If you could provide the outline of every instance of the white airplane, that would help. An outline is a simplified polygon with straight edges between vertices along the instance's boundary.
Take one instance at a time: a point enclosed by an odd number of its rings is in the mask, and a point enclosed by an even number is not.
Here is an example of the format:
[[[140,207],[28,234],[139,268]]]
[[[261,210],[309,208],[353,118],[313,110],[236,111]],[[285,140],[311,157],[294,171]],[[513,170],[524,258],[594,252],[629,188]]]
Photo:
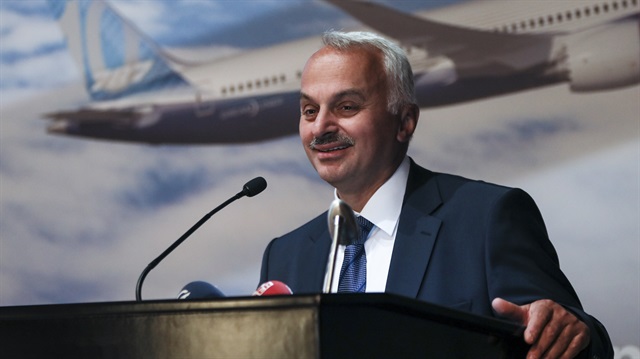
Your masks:
[[[86,88],[93,101],[86,107],[47,114],[50,133],[112,140],[159,144],[237,143],[261,141],[297,133],[300,77],[303,65],[309,56],[321,46],[320,37],[307,38],[240,53],[204,63],[194,63],[180,59],[157,45],[106,3],[98,0],[89,2],[51,1],[67,39],[68,47],[77,62],[82,66]],[[573,92],[600,91],[640,84],[640,0],[496,1],[472,1],[414,14],[404,13],[374,2],[327,0],[373,30],[396,41],[407,50],[415,75],[417,97],[422,108],[447,105],[566,82]]]

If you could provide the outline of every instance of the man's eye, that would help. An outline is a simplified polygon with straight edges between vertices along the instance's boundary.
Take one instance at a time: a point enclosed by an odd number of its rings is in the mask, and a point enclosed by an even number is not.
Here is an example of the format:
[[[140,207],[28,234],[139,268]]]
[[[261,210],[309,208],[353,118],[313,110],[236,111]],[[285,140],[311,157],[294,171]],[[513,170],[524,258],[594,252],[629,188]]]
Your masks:
[[[302,115],[306,116],[307,117],[314,116],[317,112],[317,110],[313,108],[306,108],[302,110]]]
[[[343,104],[338,107],[338,111],[339,111],[346,114],[351,114],[355,112],[359,111],[360,108],[357,105],[353,104]]]

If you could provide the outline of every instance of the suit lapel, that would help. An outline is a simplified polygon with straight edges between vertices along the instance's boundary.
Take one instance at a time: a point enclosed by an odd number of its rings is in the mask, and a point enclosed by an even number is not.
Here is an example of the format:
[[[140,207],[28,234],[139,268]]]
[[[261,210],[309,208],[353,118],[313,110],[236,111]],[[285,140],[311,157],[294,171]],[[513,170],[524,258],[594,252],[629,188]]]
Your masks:
[[[326,222],[326,212],[318,218],[314,224],[317,226],[315,230],[310,231],[311,234],[307,240],[306,249],[300,259],[303,263],[299,266],[300,270],[299,277],[305,281],[301,285],[310,292],[321,292],[323,288],[326,266],[331,244],[331,240]]]
[[[441,220],[430,215],[442,202],[438,188],[431,172],[418,166],[412,161],[408,183],[394,246],[386,287],[386,292],[415,298],[418,294],[425,275],[431,255],[441,224]]]

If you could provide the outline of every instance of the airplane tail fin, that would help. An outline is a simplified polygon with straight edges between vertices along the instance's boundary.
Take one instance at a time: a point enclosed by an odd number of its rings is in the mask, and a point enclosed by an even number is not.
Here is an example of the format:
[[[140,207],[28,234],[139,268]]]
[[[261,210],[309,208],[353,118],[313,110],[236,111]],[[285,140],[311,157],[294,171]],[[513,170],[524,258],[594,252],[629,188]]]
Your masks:
[[[66,37],[67,45],[76,62],[81,66],[86,88],[93,100],[108,100],[146,91],[173,87],[187,83],[179,74],[172,69],[158,46],[118,13],[104,1],[80,0],[49,0],[50,5]]]

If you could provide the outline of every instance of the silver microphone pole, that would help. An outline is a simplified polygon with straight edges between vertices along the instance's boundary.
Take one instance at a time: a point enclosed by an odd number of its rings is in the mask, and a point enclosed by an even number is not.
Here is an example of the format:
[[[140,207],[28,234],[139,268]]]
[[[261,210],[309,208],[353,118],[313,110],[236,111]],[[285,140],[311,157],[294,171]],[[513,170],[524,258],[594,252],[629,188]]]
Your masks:
[[[330,293],[335,271],[335,265],[338,247],[340,245],[348,245],[354,243],[357,239],[357,227],[354,212],[343,200],[337,199],[331,203],[328,213],[328,225],[330,234],[332,238],[332,242],[329,257],[329,275],[325,283],[324,293]]]

